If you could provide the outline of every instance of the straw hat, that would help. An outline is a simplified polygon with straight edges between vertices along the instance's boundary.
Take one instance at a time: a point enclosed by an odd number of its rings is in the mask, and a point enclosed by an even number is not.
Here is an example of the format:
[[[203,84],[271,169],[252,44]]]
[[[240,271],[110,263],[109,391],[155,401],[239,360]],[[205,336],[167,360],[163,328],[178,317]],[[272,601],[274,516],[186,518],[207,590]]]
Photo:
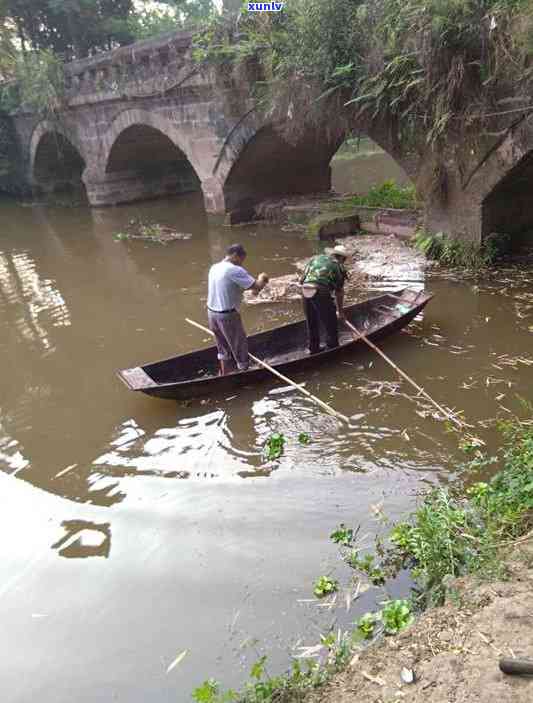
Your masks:
[[[349,253],[345,246],[341,245],[337,245],[332,248],[329,248],[325,250],[328,255],[336,256],[340,256],[344,258],[349,258]]]

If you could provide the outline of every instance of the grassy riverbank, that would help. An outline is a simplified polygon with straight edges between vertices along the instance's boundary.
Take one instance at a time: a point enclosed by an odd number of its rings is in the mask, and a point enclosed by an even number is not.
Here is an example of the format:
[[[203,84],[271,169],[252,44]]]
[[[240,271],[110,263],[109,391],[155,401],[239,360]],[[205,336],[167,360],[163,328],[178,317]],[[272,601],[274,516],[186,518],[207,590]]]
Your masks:
[[[469,443],[463,449],[472,455],[468,466],[473,472],[488,466],[499,469],[490,481],[474,483],[461,491],[439,488],[424,497],[409,519],[392,527],[387,541],[376,545],[376,554],[360,556],[357,547],[357,529],[342,526],[330,535],[339,545],[346,563],[373,584],[384,582],[384,607],[377,613],[367,613],[347,632],[332,632],[323,636],[320,644],[307,652],[322,659],[295,660],[290,673],[277,677],[267,676],[264,657],[251,669],[251,679],[242,692],[223,691],[217,682],[208,679],[192,696],[199,703],[218,703],[233,701],[244,703],[276,703],[391,700],[401,697],[400,671],[402,667],[414,668],[420,683],[408,684],[410,695],[428,696],[425,686],[441,686],[447,693],[454,684],[440,673],[430,681],[431,660],[446,651],[448,657],[488,657],[472,642],[465,646],[464,639],[472,638],[473,626],[465,623],[472,617],[481,635],[475,642],[486,647],[492,643],[486,632],[495,626],[494,618],[501,609],[487,594],[497,589],[498,598],[508,592],[515,600],[513,608],[530,610],[531,603],[522,603],[525,590],[513,582],[518,578],[533,579],[528,567],[533,563],[526,539],[533,525],[533,428],[529,421],[514,420],[501,423],[502,446],[497,456],[488,458]],[[391,601],[387,594],[387,585],[402,569],[409,569],[415,583],[410,601]],[[377,640],[368,648],[361,647],[364,638]],[[422,614],[415,625],[411,625],[413,613]],[[492,650],[503,651],[504,644],[496,642]],[[449,662],[449,674],[453,679],[454,665]],[[459,647],[455,638],[460,634],[463,644]],[[491,613],[491,619],[482,611],[485,606]],[[497,671],[493,660],[485,664]],[[399,636],[380,636],[393,631]],[[467,692],[470,682],[465,678],[464,685]],[[450,644],[443,650],[441,640]],[[436,702],[450,697],[434,697]],[[422,664],[426,675],[417,670]]]
[[[531,699],[531,680],[502,675],[498,667],[499,657],[530,657],[533,650],[533,632],[530,625],[531,611],[533,604],[533,542],[525,541],[504,552],[505,561],[501,566],[505,573],[504,578],[488,580],[469,575],[451,582],[449,596],[443,606],[429,609],[420,615],[415,624],[395,637],[386,637],[352,658],[349,664],[326,684],[305,697],[292,699],[308,703],[391,703],[404,700],[410,703],[449,703],[454,700],[463,703],[488,703],[496,699],[510,703],[528,703]],[[413,684],[402,683],[401,675],[403,669],[413,672],[415,679]]]
[[[460,268],[472,271],[479,271],[491,267],[510,250],[510,238],[504,234],[492,234],[486,237],[480,246],[470,242],[465,242],[459,239],[449,237],[441,233],[433,234],[422,230],[418,231],[413,245],[429,259],[450,268]]]

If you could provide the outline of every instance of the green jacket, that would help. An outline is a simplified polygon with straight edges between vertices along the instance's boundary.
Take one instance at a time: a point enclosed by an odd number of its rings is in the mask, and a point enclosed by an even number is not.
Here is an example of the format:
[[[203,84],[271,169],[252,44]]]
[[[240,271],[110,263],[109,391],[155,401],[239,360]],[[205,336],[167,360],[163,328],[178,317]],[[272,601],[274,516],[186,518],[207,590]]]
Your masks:
[[[342,289],[348,276],[345,268],[338,260],[333,257],[326,254],[321,254],[312,258],[306,267],[301,278],[301,283],[308,283],[320,285],[327,287],[331,291],[338,291]]]

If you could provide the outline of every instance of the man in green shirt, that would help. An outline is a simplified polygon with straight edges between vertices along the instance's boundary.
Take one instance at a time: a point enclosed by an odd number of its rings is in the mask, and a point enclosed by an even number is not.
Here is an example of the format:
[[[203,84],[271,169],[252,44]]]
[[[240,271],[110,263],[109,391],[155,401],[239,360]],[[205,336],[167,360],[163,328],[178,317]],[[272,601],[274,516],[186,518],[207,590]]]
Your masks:
[[[312,354],[320,352],[320,324],[325,328],[326,336],[326,348],[333,348],[339,345],[337,319],[344,320],[344,285],[348,276],[344,264],[349,252],[343,245],[337,245],[332,249],[326,250],[326,253],[313,257],[307,265],[300,280],[302,287],[304,312],[307,321],[309,352]],[[336,307],[333,298],[333,293],[335,297]]]

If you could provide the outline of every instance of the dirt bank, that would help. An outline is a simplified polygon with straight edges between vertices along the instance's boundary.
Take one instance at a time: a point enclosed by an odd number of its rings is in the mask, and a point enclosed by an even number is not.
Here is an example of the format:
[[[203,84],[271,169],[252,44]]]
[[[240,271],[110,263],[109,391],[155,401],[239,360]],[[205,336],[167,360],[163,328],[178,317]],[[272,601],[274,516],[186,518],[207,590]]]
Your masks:
[[[393,235],[363,234],[342,239],[342,243],[352,254],[346,265],[350,277],[346,285],[348,300],[356,300],[361,289],[376,288],[376,283],[397,283],[401,286],[423,283],[425,269],[427,265],[424,255],[417,251],[400,238]],[[245,298],[249,304],[280,302],[299,299],[301,295],[298,279],[308,260],[295,261],[295,273],[272,278],[269,284],[257,297],[249,295]]]
[[[410,628],[398,636],[388,638],[355,656],[347,670],[333,678],[329,684],[309,697],[306,703],[389,703],[406,700],[410,703],[522,703],[533,701],[533,677],[528,678],[504,675],[498,668],[499,657],[533,656],[533,541],[529,540],[517,547],[508,563],[508,581],[481,584],[471,577],[455,581],[449,589],[450,595],[446,606],[428,611]],[[402,683],[400,673],[403,667],[414,670],[416,678],[413,684]]]

